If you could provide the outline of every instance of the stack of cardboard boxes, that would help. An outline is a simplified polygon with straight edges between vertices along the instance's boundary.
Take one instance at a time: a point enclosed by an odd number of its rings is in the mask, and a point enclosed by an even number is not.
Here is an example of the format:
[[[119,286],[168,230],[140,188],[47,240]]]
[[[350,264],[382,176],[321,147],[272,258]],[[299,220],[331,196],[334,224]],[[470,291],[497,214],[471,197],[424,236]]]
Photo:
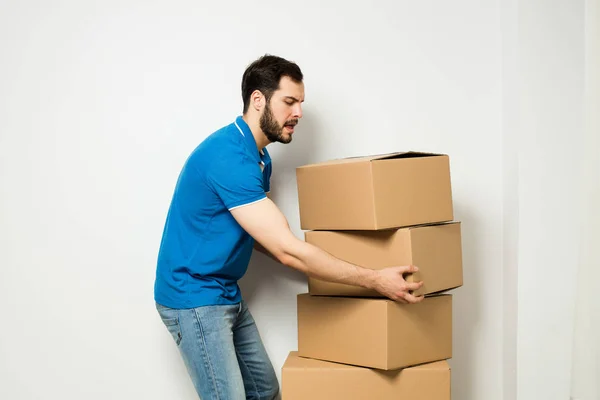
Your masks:
[[[370,269],[379,269],[391,266],[416,265],[420,271],[405,277],[407,281],[423,281],[424,285],[414,294],[427,296],[418,304],[404,304],[392,301],[375,292],[363,288],[326,282],[309,277],[309,293],[298,295],[298,350],[290,353],[282,369],[282,400],[356,400],[375,399],[450,400],[450,369],[446,360],[452,357],[452,295],[440,293],[462,285],[462,260],[460,222],[454,221],[448,155],[409,152],[336,160],[299,167],[297,174],[301,228],[306,231],[305,240],[341,259]]]

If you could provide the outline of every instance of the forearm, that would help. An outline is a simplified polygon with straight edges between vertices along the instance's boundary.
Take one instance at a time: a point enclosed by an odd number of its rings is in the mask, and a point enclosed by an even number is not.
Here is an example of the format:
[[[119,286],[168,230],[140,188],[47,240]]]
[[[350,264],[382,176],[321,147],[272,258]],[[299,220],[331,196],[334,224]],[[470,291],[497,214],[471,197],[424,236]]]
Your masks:
[[[287,246],[285,252],[279,258],[280,262],[293,268],[302,271],[308,276],[327,281],[346,284],[363,287],[371,289],[375,288],[376,271],[355,265],[336,258],[328,253],[313,245],[297,239],[294,243]]]

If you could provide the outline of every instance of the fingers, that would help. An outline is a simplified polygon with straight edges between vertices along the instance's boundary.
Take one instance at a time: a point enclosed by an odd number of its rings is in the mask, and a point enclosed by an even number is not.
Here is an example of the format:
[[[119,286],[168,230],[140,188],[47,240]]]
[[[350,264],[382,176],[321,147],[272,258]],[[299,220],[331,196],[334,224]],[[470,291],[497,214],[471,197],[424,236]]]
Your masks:
[[[399,303],[406,304],[408,304],[408,300],[407,302],[403,297],[402,298],[403,294],[401,294],[395,298],[391,299]]]
[[[412,304],[421,302],[424,298],[422,295],[418,296],[414,296],[413,292],[421,288],[424,283],[423,281],[413,282],[407,282],[404,278],[403,274],[411,274],[416,272],[420,269],[413,265],[404,265],[406,266],[391,267],[381,271],[384,278],[382,287],[378,289],[384,295],[397,302],[405,304]]]
[[[407,303],[411,304],[415,304],[421,302],[424,298],[424,296],[423,295],[419,296],[415,296],[409,293],[404,293],[401,295],[403,300]]]
[[[414,273],[418,271],[420,269],[416,266],[412,265],[407,265],[405,266],[401,266],[400,265],[399,270],[401,274],[410,273]]]
[[[420,282],[407,282],[405,285],[406,289],[412,291],[419,289],[423,286],[423,281],[418,281]]]

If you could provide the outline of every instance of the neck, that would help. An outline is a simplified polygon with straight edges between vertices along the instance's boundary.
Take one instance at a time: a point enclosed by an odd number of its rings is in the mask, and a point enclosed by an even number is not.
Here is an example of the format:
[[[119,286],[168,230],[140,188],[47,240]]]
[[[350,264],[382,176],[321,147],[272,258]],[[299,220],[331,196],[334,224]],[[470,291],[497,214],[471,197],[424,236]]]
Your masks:
[[[242,116],[243,120],[247,123],[251,131],[257,146],[258,150],[260,151],[270,143],[270,142],[265,135],[260,127],[260,120],[258,116],[251,114],[247,113]]]

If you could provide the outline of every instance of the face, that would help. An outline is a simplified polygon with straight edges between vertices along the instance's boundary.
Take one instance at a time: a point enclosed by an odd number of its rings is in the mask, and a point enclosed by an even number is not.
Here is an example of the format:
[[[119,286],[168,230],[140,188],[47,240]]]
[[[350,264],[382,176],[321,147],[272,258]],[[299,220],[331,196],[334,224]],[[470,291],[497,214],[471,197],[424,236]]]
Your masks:
[[[298,83],[287,77],[283,77],[280,82],[279,89],[274,92],[269,102],[266,103],[262,114],[260,118],[260,127],[265,135],[271,142],[291,143],[294,129],[302,115],[302,103],[304,100],[304,87],[303,83]]]

